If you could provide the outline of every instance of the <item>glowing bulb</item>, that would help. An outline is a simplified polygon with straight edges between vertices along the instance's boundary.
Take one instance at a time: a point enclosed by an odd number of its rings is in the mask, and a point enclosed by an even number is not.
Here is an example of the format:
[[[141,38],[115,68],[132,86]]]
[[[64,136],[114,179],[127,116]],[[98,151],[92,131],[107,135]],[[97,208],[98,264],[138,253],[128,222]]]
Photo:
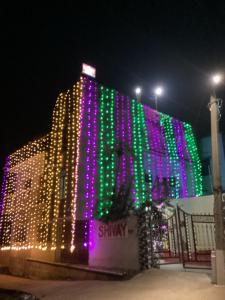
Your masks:
[[[212,76],[212,81],[214,85],[215,85],[219,84],[222,80],[222,76],[219,74],[214,74],[216,75]]]
[[[159,96],[162,95],[163,91],[163,88],[161,87],[157,87],[155,90],[155,95]]]
[[[135,90],[136,95],[140,95],[142,91],[143,90],[139,87],[138,86]]]

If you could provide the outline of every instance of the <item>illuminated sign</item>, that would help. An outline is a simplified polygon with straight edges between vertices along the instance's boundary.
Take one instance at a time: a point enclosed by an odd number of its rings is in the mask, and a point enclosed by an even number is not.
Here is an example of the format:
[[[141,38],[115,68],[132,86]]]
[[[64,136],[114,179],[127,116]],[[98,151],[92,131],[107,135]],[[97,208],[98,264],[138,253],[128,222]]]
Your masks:
[[[92,77],[95,78],[96,76],[96,69],[93,67],[84,63],[82,65],[82,73]]]
[[[107,239],[122,238],[126,238],[128,235],[128,227],[126,222],[116,223],[102,224],[98,226],[98,238],[101,239]]]

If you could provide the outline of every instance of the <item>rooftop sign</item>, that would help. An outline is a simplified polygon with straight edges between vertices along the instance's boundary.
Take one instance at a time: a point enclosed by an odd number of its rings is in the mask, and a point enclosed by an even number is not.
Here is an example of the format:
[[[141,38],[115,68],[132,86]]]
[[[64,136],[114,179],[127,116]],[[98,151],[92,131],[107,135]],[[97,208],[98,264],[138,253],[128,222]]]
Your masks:
[[[95,78],[96,76],[96,69],[93,67],[84,63],[82,65],[82,73],[91,77]]]

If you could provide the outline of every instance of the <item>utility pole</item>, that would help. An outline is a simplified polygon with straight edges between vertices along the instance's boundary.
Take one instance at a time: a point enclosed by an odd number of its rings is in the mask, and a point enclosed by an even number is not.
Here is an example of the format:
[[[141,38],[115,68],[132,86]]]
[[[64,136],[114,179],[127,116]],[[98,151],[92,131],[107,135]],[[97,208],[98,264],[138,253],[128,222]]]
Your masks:
[[[141,97],[142,91],[141,87],[137,87],[135,90],[135,92],[138,104],[139,103],[141,103]]]
[[[159,86],[155,88],[154,92],[155,98],[154,97],[155,103],[155,108],[157,112],[158,110],[158,101],[159,97],[163,94],[163,88],[160,86]]]
[[[219,139],[218,131],[219,127],[219,118],[218,111],[219,109],[218,100],[216,97],[215,92],[213,92],[210,98],[209,108],[211,113],[211,142],[212,148],[213,182],[214,204],[215,231],[216,257],[216,283],[219,285],[225,285],[225,241],[223,208],[222,196],[221,177],[220,162]]]
[[[158,98],[158,97],[159,96],[155,95],[155,108],[157,112],[158,110],[158,104],[157,106]]]

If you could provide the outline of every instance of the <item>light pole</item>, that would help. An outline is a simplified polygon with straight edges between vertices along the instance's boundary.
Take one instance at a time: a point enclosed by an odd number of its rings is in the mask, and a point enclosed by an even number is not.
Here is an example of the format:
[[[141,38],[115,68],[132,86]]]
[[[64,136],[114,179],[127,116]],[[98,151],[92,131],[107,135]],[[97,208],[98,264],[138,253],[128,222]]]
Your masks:
[[[155,98],[155,107],[157,112],[158,108],[158,104],[157,106],[158,103],[158,99],[160,95],[161,96],[163,92],[163,88],[159,86],[154,90]]]
[[[216,97],[215,88],[222,80],[222,76],[218,74],[212,77],[213,89],[210,98],[209,108],[211,115],[211,139],[212,155],[213,177],[214,208],[215,228],[216,260],[216,283],[219,285],[225,285],[225,250],[224,227],[223,210],[222,196],[221,179],[220,162],[219,139],[218,131],[219,127],[219,116],[218,118],[219,102]]]
[[[138,102],[140,103],[141,101],[141,97],[142,91],[141,87],[136,87],[135,90],[136,97]]]

